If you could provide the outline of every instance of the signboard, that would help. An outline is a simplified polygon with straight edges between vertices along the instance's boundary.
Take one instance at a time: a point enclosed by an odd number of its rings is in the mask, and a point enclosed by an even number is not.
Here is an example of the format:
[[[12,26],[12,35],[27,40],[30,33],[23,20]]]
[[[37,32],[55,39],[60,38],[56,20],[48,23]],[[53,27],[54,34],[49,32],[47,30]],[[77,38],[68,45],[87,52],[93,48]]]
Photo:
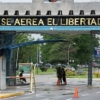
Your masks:
[[[49,15],[43,16],[38,16],[40,15],[34,16],[28,15],[22,16],[18,15],[20,16],[17,15],[11,16],[5,15],[7,16],[0,16],[0,26],[100,26],[100,15],[96,15],[92,16],[94,15],[80,16],[82,15],[74,16],[75,15],[71,16],[69,15],[67,16],[60,15],[54,16]]]
[[[19,65],[19,71],[20,73],[23,69],[24,73],[25,74],[29,74],[30,72],[31,66],[25,65]]]
[[[100,47],[95,47],[94,52],[94,56],[95,58],[99,58],[100,56]]]
[[[19,70],[18,68],[19,74],[23,69],[24,73],[25,74],[30,74],[31,68],[32,67],[34,66],[33,63],[20,63],[18,64],[19,66]]]
[[[33,63],[21,63],[17,64],[19,65],[19,71],[20,73],[23,69],[24,73],[25,74],[29,74],[31,69],[31,66],[33,66]]]

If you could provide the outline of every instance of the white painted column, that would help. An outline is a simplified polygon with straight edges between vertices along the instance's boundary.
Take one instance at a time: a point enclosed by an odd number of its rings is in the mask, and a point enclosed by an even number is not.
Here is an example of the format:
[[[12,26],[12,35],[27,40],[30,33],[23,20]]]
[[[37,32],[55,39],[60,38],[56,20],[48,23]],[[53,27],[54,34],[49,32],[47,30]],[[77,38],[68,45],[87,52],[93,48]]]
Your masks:
[[[0,56],[0,90],[2,90],[6,89],[6,57]]]

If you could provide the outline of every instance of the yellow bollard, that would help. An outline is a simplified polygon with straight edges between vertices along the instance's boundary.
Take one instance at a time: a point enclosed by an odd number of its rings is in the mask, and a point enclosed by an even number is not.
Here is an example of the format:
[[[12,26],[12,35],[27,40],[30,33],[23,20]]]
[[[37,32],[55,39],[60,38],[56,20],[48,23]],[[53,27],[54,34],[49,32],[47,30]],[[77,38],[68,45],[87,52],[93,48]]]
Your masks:
[[[35,76],[35,67],[34,65],[34,69],[33,78],[35,91],[36,93],[36,87]]]
[[[34,84],[35,91],[36,93],[36,89],[35,76],[35,67],[34,65],[33,67],[31,63],[31,68],[30,79],[30,90],[31,94],[33,91],[32,87],[33,89],[33,82]]]
[[[33,81],[33,74],[32,70],[33,72],[32,64],[31,62],[31,66],[30,79],[30,92],[32,93]]]

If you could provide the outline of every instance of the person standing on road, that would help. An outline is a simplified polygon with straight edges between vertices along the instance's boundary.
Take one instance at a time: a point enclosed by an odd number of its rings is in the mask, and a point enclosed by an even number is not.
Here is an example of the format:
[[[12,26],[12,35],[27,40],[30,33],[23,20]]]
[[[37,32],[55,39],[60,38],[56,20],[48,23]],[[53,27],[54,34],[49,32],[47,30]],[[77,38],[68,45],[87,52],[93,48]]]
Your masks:
[[[64,68],[62,66],[62,79],[65,85],[67,84],[66,79],[66,72]]]
[[[57,76],[58,80],[57,81],[57,85],[63,84],[62,83],[62,69],[63,68],[59,67],[57,69]]]

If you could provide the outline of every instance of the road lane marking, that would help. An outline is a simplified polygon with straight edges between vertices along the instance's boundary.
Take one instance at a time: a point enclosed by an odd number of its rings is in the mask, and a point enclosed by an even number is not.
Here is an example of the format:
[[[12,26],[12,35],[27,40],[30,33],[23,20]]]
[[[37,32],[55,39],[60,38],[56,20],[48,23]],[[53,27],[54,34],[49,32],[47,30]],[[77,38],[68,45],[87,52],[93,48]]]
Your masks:
[[[40,96],[45,94],[43,93],[39,93],[41,94],[36,94],[36,96]]]
[[[25,98],[21,98],[20,100],[24,99],[33,98],[31,97],[23,97]]]
[[[72,92],[70,91],[66,91],[66,93]]]
[[[30,87],[28,86],[22,86],[24,87],[19,86],[15,88],[21,88]]]
[[[55,100],[56,99],[56,100],[63,96],[59,96],[57,97],[55,96],[55,97],[48,97],[48,98],[45,98],[41,100]],[[68,100],[72,100],[72,99],[68,99]],[[60,99],[61,100],[61,99]],[[67,99],[66,99],[67,100]]]
[[[37,94],[34,96],[39,97],[45,97],[45,94],[41,93],[42,94]]]
[[[100,91],[99,91],[95,93],[100,93]]]
[[[24,94],[26,95],[30,95],[34,93],[35,92],[31,93]]]
[[[68,98],[70,99],[65,99],[68,100],[72,100],[72,98]]]
[[[88,96],[90,94],[83,94],[85,95],[81,95],[84,96]]]

